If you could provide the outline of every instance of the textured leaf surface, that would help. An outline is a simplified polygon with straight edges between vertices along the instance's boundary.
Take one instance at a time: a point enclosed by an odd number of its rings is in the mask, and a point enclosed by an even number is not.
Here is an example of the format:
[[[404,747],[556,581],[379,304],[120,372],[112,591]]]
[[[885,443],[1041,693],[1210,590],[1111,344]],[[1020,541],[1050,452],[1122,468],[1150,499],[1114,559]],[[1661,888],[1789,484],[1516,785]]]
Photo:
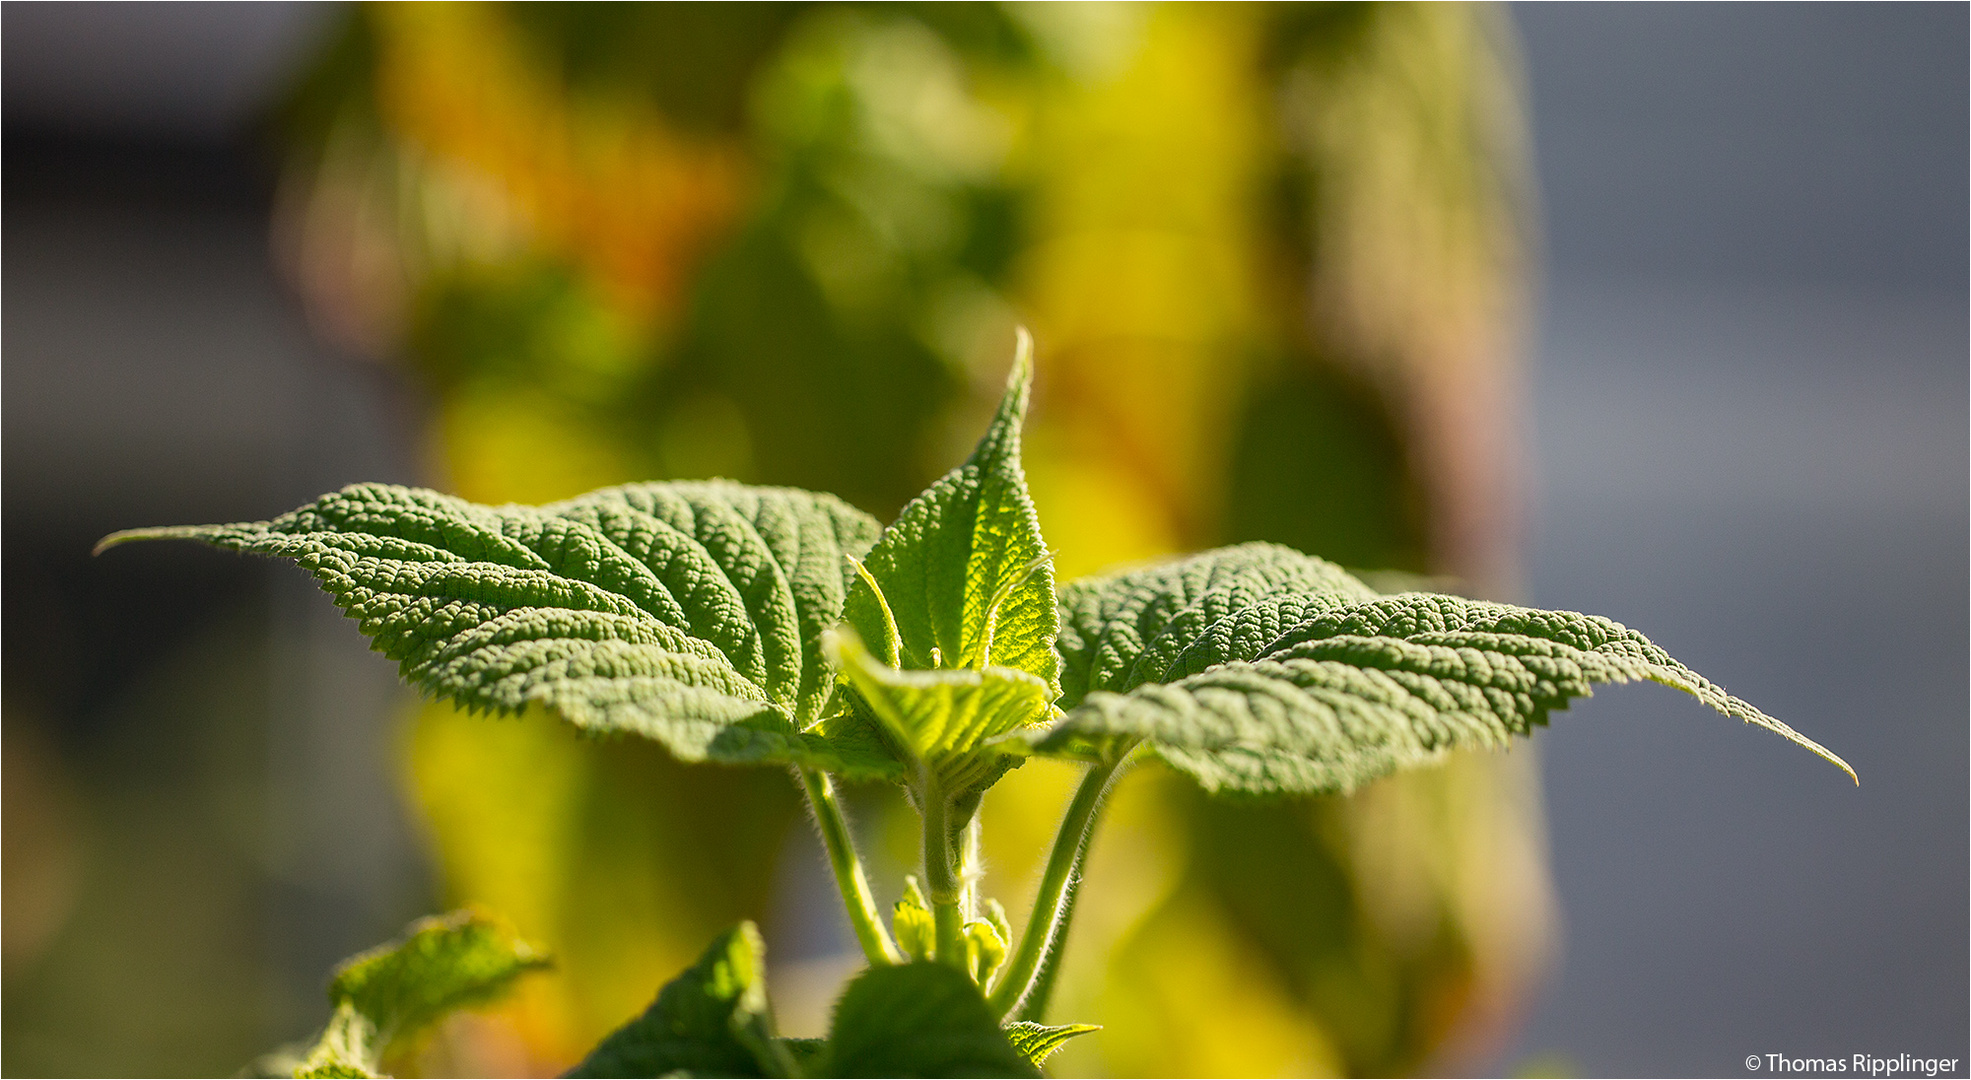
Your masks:
[[[1601,684],[1648,679],[1686,691],[1721,713],[1767,728],[1851,771],[1838,757],[1683,666],[1640,634],[1604,618],[1418,593],[1382,597],[1330,564],[1277,546],[1253,543],[1069,588],[1061,644],[1074,708],[1036,745],[1043,751],[1084,751],[1140,740],[1208,788],[1261,792],[1338,792],[1462,747],[1501,747]]]
[[[886,731],[906,753],[938,773],[943,790],[962,791],[982,777],[971,774],[990,769],[994,755],[973,753],[986,741],[1048,717],[1054,691],[1045,681],[1023,671],[997,666],[952,670],[904,670],[883,664],[869,654],[851,633],[829,636],[828,647],[837,664]]]
[[[693,967],[665,986],[645,1012],[604,1039],[568,1076],[575,1077],[654,1077],[672,1075],[735,1077],[789,1076],[795,1053],[774,1035],[763,970],[764,947],[756,927],[747,921],[720,936]]]
[[[799,761],[853,774],[890,775],[897,767],[885,756],[832,745],[801,731],[818,716],[833,684],[819,653],[821,632],[839,619],[852,557],[867,551],[879,528],[875,520],[827,494],[711,482],[628,484],[542,507],[477,505],[427,490],[372,484],[353,485],[270,522],[142,530],[110,536],[103,547],[135,539],[188,538],[235,550],[293,558],[310,571],[383,653],[398,661],[406,680],[469,707],[509,712],[540,701],[586,729],[635,732],[660,740],[683,761]]]
[[[505,924],[481,912],[467,910],[416,922],[399,939],[346,961],[334,974],[328,993],[337,1010],[327,1030],[296,1075],[327,1076],[368,1075],[379,1071],[382,1055],[393,1040],[411,1035],[456,1009],[486,1003],[502,995],[521,974],[550,965],[545,953],[518,938]]]
[[[1039,1073],[1002,1030],[977,986],[957,969],[943,964],[921,962],[868,970],[853,980],[837,1004],[827,1052],[818,1075],[853,1077],[1036,1077]]]
[[[881,593],[859,579],[850,590],[847,620],[873,648],[884,648],[892,620],[900,645],[898,665],[908,669],[1005,667],[1025,672],[1058,690],[1058,660],[1053,649],[1058,620],[1052,568],[1020,463],[1020,439],[1032,381],[1031,343],[1023,334],[1005,395],[988,430],[969,459],[907,505],[897,521],[886,530],[866,560],[867,570]]]
[[[1062,592],[1059,646],[1063,658],[1061,706],[1072,709],[1091,691],[1125,692],[1143,684],[1162,682],[1172,660],[1214,627],[1220,637],[1241,634],[1256,647],[1272,633],[1291,625],[1303,611],[1325,610],[1374,599],[1378,594],[1332,563],[1277,545],[1251,542],[1129,571],[1071,582]],[[1237,614],[1243,618],[1227,623],[1227,617]],[[1236,650],[1228,644],[1227,659]]]
[[[1014,1046],[1037,1067],[1070,1039],[1100,1030],[1100,1026],[1088,1024],[1045,1025],[1029,1021],[1017,1021],[1006,1026],[1007,1035]]]

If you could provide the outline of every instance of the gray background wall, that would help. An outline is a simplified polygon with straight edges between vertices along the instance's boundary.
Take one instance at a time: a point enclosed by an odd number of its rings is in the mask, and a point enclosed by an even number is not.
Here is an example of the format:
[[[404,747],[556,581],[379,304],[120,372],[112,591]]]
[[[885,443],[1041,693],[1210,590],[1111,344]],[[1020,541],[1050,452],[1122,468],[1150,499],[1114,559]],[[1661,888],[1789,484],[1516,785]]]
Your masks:
[[[1749,1054],[1967,1056],[1967,647],[1967,8],[1962,5],[1515,5],[1530,83],[1548,262],[1530,393],[1536,501],[1528,564],[1533,603],[1612,614],[1649,633],[1675,655],[1848,757],[1861,787],[1806,755],[1656,687],[1616,688],[1576,707],[1543,741],[1554,868],[1565,920],[1564,951],[1556,977],[1501,1067],[1553,1050],[1590,1075],[1746,1075]]]

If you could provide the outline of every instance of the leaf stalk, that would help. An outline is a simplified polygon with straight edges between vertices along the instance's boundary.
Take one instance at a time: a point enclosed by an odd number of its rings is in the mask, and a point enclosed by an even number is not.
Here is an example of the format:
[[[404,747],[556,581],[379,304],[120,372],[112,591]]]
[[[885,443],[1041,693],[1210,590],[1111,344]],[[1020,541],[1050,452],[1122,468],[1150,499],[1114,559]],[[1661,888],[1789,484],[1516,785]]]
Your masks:
[[[1044,965],[1050,965],[1065,938],[1081,868],[1101,806],[1125,755],[1120,755],[1091,767],[1078,787],[1060,825],[1020,942],[988,999],[994,1010],[1004,1018],[1022,1009],[1041,981]]]
[[[835,878],[854,932],[869,962],[874,966],[898,965],[904,959],[880,917],[845,815],[836,796],[831,779],[821,769],[798,768],[812,815],[823,840]]]

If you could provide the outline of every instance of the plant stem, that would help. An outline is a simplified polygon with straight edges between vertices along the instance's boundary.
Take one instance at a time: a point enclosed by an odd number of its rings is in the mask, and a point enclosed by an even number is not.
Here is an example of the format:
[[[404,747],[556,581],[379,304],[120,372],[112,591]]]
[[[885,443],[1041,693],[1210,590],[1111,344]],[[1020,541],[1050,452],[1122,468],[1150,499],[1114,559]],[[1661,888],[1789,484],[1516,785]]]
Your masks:
[[[953,851],[952,802],[934,783],[922,786],[924,876],[936,930],[936,959],[969,974],[969,959],[964,939],[963,890]]]
[[[1094,765],[1083,778],[1059,828],[1019,945],[989,998],[995,1012],[1005,1017],[1019,1009],[1033,990],[1041,964],[1060,948],[1067,931],[1073,895],[1100,805],[1121,762],[1117,761]]]
[[[800,768],[799,772],[812,814],[823,840],[850,922],[866,956],[872,965],[881,966],[901,963],[903,958],[884,925],[873,898],[846,819],[827,774],[818,769]]]
[[[979,917],[981,909],[981,885],[984,872],[982,850],[982,821],[975,813],[963,830],[959,859],[959,873],[962,893],[961,908],[964,917],[968,922]]]

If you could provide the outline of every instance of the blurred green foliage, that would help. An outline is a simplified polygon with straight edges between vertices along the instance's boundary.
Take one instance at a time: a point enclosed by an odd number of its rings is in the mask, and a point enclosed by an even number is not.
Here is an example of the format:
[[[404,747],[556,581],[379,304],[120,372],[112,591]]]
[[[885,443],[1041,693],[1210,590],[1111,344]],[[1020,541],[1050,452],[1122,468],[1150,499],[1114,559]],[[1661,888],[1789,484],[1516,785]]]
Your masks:
[[[1503,445],[1520,248],[1518,107],[1508,47],[1488,11],[1444,5],[474,4],[354,7],[283,113],[287,162],[277,228],[284,257],[322,331],[404,369],[430,389],[433,470],[474,501],[546,501],[617,481],[718,475],[836,492],[886,521],[984,426],[1016,321],[1035,327],[1041,358],[1027,468],[1065,579],[1122,561],[1234,540],[1273,539],[1352,565],[1459,574],[1479,590],[1508,585],[1511,486]],[[1054,1059],[1059,1071],[1174,1074],[1390,1074],[1443,1066],[1495,1036],[1544,955],[1546,900],[1537,801],[1525,760],[1501,757],[1381,783],[1353,799],[1217,805],[1152,772],[1125,783],[1088,869],[1095,879],[1054,1000],[1058,1013],[1108,1025]],[[564,1068],[739,917],[770,921],[780,850],[802,825],[793,788],[774,772],[683,770],[652,745],[584,740],[538,716],[494,723],[428,705],[410,723],[405,760],[450,900],[487,903],[562,959],[497,1016],[517,1048],[504,1068]],[[986,803],[990,893],[1022,898],[1065,794],[1064,776],[1037,764],[1018,771]],[[894,795],[867,791],[859,802],[873,837],[893,834]]]

